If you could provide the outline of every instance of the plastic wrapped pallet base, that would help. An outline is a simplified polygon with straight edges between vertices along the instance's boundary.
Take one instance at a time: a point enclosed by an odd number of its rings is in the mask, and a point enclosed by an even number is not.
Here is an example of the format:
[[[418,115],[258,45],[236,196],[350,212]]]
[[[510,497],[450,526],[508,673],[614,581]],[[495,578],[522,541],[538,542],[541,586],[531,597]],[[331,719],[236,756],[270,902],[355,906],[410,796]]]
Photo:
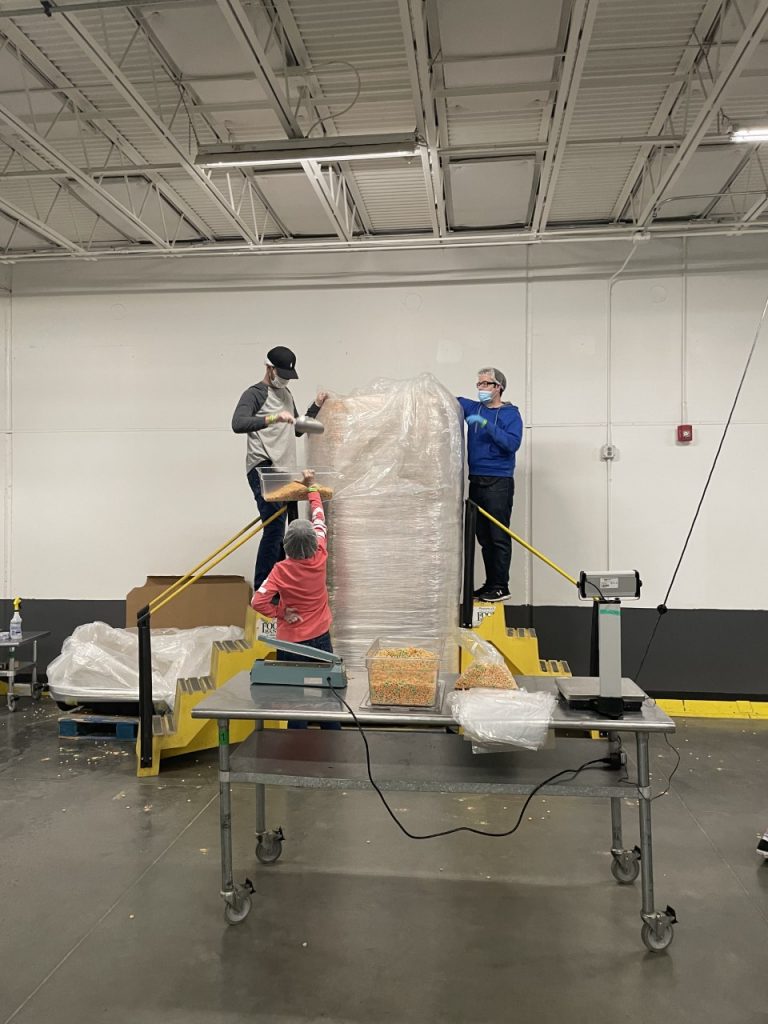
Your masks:
[[[473,752],[485,752],[481,747],[487,747],[489,751],[507,745],[534,750],[540,749],[545,743],[556,700],[554,694],[547,692],[530,692],[523,690],[504,691],[483,689],[475,689],[449,694],[448,704],[455,721],[464,728],[465,736],[473,742]]]
[[[64,641],[61,654],[48,665],[47,673],[49,688],[54,699],[63,703],[75,701],[102,702],[138,700],[138,636],[136,630],[115,628],[100,621],[77,627],[72,635]],[[232,626],[208,626],[188,629],[152,629],[152,693],[154,701],[164,701],[171,709],[174,705],[177,679],[181,678],[206,675],[210,666],[212,644],[216,641],[243,639],[244,629]]]
[[[333,471],[336,480],[333,502],[328,505],[329,537],[328,583],[332,610],[334,647],[352,668],[364,668],[366,653],[376,638],[405,641],[414,634],[440,642],[457,626],[460,587],[463,477],[463,424],[457,401],[433,376],[426,374],[407,381],[380,380],[347,396],[332,396],[325,403],[318,417],[325,425],[325,433],[307,438],[309,462]],[[450,646],[445,669],[456,670],[456,647]]]

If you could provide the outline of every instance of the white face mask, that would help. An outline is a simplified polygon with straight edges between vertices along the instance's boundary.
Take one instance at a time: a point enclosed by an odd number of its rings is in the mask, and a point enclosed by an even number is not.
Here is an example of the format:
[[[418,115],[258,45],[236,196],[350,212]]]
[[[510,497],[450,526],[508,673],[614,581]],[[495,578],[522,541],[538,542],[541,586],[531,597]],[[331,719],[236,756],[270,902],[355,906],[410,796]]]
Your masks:
[[[290,382],[288,379],[281,378],[276,371],[272,374],[272,379],[271,383],[274,388],[281,389],[287,387]]]

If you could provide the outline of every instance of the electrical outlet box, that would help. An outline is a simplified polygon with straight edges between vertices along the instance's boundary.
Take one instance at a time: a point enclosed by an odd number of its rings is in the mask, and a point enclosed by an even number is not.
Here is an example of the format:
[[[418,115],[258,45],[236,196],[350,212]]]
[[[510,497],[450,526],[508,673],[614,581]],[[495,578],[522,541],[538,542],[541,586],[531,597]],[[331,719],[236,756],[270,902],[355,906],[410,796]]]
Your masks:
[[[690,424],[684,424],[682,425],[678,425],[677,430],[677,442],[680,444],[687,444],[693,442],[693,426]]]
[[[600,450],[600,458],[604,461],[612,461],[618,459],[619,451],[616,445],[607,443],[602,446]]]

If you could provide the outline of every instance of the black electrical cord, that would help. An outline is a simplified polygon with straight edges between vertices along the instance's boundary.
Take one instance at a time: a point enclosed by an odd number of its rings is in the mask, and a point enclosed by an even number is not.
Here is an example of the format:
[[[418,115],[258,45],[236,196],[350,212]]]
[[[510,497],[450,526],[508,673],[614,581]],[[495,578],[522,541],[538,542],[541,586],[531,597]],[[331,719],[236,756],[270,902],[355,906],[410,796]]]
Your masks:
[[[663,601],[657,608],[657,618],[634,678],[638,681],[656,636],[662,616],[668,611],[667,604],[687,549],[720,456],[753,357],[768,310],[768,299],[766,299],[744,367],[716,452],[684,543]]]
[[[667,779],[666,787],[659,793],[651,797],[652,802],[667,794],[671,790],[672,781],[680,766],[681,762],[681,754],[679,749],[671,741],[666,731],[663,736],[666,743],[674,753],[676,757],[676,761],[675,765]],[[620,780],[620,784],[628,786],[637,790],[640,794],[640,788],[637,780]],[[620,754],[623,750],[623,746],[620,736],[618,740]]]
[[[409,831],[397,817],[373,777],[371,765],[370,751],[367,736],[353,709],[336,688],[331,684],[330,689],[351,716],[363,740],[365,751],[367,775],[370,783],[390,817],[405,836],[414,840],[426,840],[443,837],[463,832],[494,838],[505,838],[515,833],[522,823],[525,812],[536,793],[553,781],[565,775],[572,775],[574,780],[581,772],[590,768],[610,766],[614,763],[612,757],[603,757],[589,761],[574,769],[566,769],[556,773],[535,786],[526,799],[515,824],[511,829],[503,832],[486,831],[469,826],[460,826],[428,834],[416,834]]]

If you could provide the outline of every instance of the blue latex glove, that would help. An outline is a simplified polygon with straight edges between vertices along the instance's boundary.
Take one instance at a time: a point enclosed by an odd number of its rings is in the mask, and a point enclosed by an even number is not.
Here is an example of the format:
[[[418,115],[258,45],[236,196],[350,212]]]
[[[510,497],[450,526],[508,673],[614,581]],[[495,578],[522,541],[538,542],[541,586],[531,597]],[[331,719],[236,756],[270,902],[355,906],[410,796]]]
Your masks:
[[[478,414],[473,414],[465,418],[468,425],[472,425],[477,424],[483,427],[487,425],[488,420]]]

